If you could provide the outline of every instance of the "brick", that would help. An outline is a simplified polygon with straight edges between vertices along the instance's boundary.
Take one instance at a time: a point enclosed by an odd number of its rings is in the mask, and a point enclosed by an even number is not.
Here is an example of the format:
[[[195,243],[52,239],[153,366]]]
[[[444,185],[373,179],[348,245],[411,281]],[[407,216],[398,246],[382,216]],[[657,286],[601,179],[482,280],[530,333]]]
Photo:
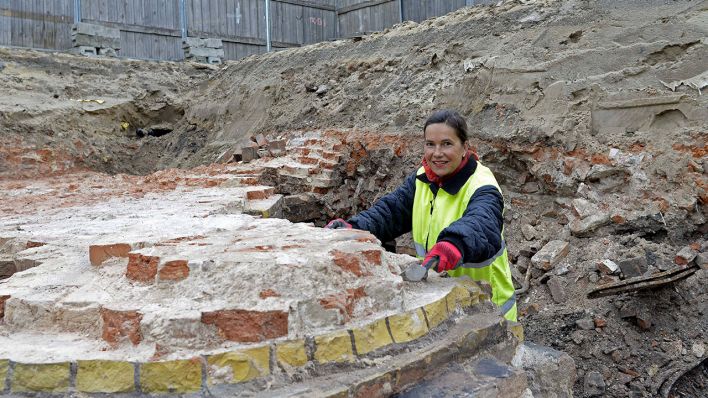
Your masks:
[[[246,196],[248,200],[259,200],[266,199],[273,195],[275,192],[274,188],[263,188],[265,189],[260,189],[250,190],[246,192]]]
[[[545,271],[548,271],[554,268],[556,264],[562,260],[569,252],[569,243],[561,240],[554,240],[549,242],[538,252],[531,258],[531,262],[535,267]]]
[[[365,260],[369,263],[375,265],[381,265],[382,263],[382,250],[365,250],[361,252],[361,253]]]
[[[3,390],[4,388],[4,384],[7,377],[7,373],[9,368],[9,360],[4,359],[0,359],[0,383],[1,381],[0,388],[1,386]]]
[[[606,259],[601,262],[597,263],[597,269],[604,274],[609,274],[607,275],[615,274],[619,272],[619,266],[614,262],[608,259]]]
[[[248,146],[246,147],[242,147],[242,161],[245,163],[258,159],[258,151],[257,153],[258,148],[253,146]]]
[[[388,331],[385,318],[382,318],[366,325],[352,330],[358,355],[364,355],[393,343],[393,341]]]
[[[524,332],[523,327],[521,323],[512,321],[508,321],[507,324],[507,329],[510,333],[516,337],[519,342],[523,342],[524,340]]]
[[[607,325],[607,321],[603,318],[598,316],[593,319],[595,327],[596,328],[602,328],[606,326]]]
[[[266,290],[262,290],[259,294],[259,296],[261,299],[265,299],[271,297],[280,297],[281,295],[275,291],[271,289],[264,289]]]
[[[198,391],[201,389],[202,373],[202,367],[201,360],[196,358],[188,360],[180,360],[160,362],[150,362],[140,364],[140,385],[142,392],[147,393],[181,393]]]
[[[276,343],[276,356],[278,363],[292,367],[300,367],[305,365],[308,360],[304,340],[298,340],[294,341],[288,341]]]
[[[359,287],[355,289],[351,288],[342,293],[334,294],[327,296],[319,300],[319,304],[325,309],[335,309],[339,311],[345,322],[349,321],[353,315],[354,308],[358,300],[367,296],[364,287]]]
[[[320,363],[337,362],[352,362],[354,359],[353,351],[349,333],[345,331],[341,331],[315,337],[315,350],[314,357],[316,361]]]
[[[125,393],[135,391],[134,374],[134,366],[131,362],[100,360],[87,360],[85,361],[77,361],[76,388],[79,392],[98,393]]]
[[[367,276],[372,275],[363,269],[361,265],[358,257],[352,253],[348,253],[337,250],[333,250],[329,252],[333,259],[334,264],[338,266],[344,270],[353,274],[360,277],[363,276]]]
[[[19,363],[15,364],[11,382],[11,392],[40,392],[63,393],[67,392],[69,386],[70,376],[70,365],[67,361],[63,363],[49,364],[23,364]]]
[[[0,295],[0,319],[1,321],[4,317],[5,304],[6,302],[11,296],[7,295]]]
[[[154,282],[156,276],[160,258],[156,256],[148,256],[137,253],[130,253],[126,273],[126,277],[131,280],[144,283],[150,283]]]
[[[431,329],[436,327],[446,320],[448,317],[447,305],[446,298],[442,298],[442,299],[426,305],[423,307],[428,321],[428,325]]]
[[[553,300],[557,303],[564,303],[568,298],[563,285],[564,285],[565,281],[562,277],[553,276],[548,280],[547,285],[550,291]]]
[[[651,317],[648,312],[644,311],[640,311],[642,312],[637,313],[636,317],[637,325],[643,330],[648,330],[650,329],[652,325],[652,321]]]
[[[173,260],[167,262],[163,264],[159,271],[158,276],[160,280],[173,281],[177,281],[185,279],[189,276],[190,271],[187,260]]]
[[[136,311],[124,311],[112,310],[105,308],[101,308],[100,312],[103,322],[102,339],[112,345],[116,345],[126,340],[130,341],[134,345],[138,345],[142,339],[140,328],[140,323],[143,315]]]
[[[209,372],[208,380],[210,384],[225,383],[238,383],[269,375],[271,374],[270,365],[270,346],[259,347],[236,351],[213,355],[209,356],[207,360]]]
[[[689,246],[684,246],[676,255],[674,261],[675,264],[684,266],[692,262],[696,257],[698,253],[694,249]]]
[[[300,163],[310,165],[316,165],[320,162],[319,161],[318,159],[306,156],[302,156],[297,159]]]
[[[46,243],[45,242],[31,241],[27,241],[25,247],[27,249],[39,247],[46,245]]]
[[[419,338],[425,335],[428,331],[422,309],[418,308],[418,309],[404,313],[391,316],[388,318],[391,332],[395,343],[405,343]]]
[[[472,299],[469,291],[461,286],[455,286],[446,296],[447,307],[450,312],[456,311],[454,310],[459,307],[464,308],[469,307],[472,303]]]
[[[130,244],[122,243],[115,243],[117,244],[93,245],[89,245],[89,255],[90,263],[95,266],[99,266],[108,259],[116,257],[127,258],[132,248]]]
[[[255,136],[255,140],[256,144],[260,147],[267,147],[269,142],[268,141],[263,134],[259,134]]]
[[[288,313],[281,311],[254,311],[235,309],[233,310],[223,310],[202,313],[201,319],[203,323],[215,325],[218,329],[219,335],[228,340],[240,342],[258,342],[288,335]]]

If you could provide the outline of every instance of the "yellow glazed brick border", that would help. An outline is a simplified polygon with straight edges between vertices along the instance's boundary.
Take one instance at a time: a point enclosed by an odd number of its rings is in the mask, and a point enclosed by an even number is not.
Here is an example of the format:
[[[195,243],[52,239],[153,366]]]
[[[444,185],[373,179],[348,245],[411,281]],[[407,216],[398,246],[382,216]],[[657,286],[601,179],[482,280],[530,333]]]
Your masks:
[[[359,357],[391,345],[407,343],[422,337],[448,319],[457,309],[471,306],[486,298],[477,284],[470,281],[461,280],[447,295],[436,301],[406,312],[375,320],[365,325],[349,330],[342,330],[311,337],[311,345],[315,348],[309,348],[305,339],[280,341],[240,350],[182,360],[136,363],[124,361],[92,360],[44,364],[26,364],[0,359],[0,394],[8,383],[9,392],[23,392],[66,393],[72,391],[87,393],[131,393],[136,392],[165,394],[197,392],[215,384],[228,383],[241,383],[269,375],[274,372],[273,365],[289,369],[300,368],[312,361],[321,364],[353,362]],[[508,330],[519,339],[523,340],[523,330],[520,324],[508,324]]]

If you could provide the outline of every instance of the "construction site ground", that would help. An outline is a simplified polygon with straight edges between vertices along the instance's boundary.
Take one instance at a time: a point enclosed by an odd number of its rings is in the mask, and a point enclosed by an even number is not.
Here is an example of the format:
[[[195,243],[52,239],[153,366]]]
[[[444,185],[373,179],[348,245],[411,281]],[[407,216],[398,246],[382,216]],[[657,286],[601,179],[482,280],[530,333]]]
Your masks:
[[[0,47],[0,279],[0,288],[19,288],[39,258],[53,259],[55,247],[41,240],[61,241],[73,256],[92,245],[129,244],[148,257],[146,241],[189,252],[195,245],[249,225],[234,213],[289,220],[265,220],[277,228],[315,230],[334,218],[354,215],[397,186],[421,164],[423,122],[434,110],[452,107],[468,118],[473,143],[482,163],[491,168],[502,186],[505,202],[505,235],[518,294],[519,319],[526,341],[567,353],[575,362],[574,396],[649,397],[701,397],[708,391],[708,292],[706,203],[708,199],[708,69],[708,3],[699,1],[502,1],[498,5],[470,7],[421,23],[405,22],[379,33],[254,56],[216,66],[187,62],[155,62],[113,58],[89,58],[64,53]],[[586,293],[606,285],[694,267],[689,276],[660,286],[591,298]],[[353,314],[392,311],[391,302],[366,301],[361,308],[345,301],[331,314],[338,323]],[[402,254],[383,253],[383,264],[404,265],[403,255],[413,253],[409,235],[382,244]],[[393,273],[381,275],[379,300],[390,300],[404,289],[391,279]],[[177,351],[135,352],[135,358],[168,357]],[[286,290],[286,280],[275,289],[260,285],[254,297]],[[174,270],[150,278],[181,278],[182,267]],[[379,250],[375,240],[370,240],[360,250]],[[140,219],[175,229],[166,232]],[[12,341],[12,333],[2,332],[0,341]],[[330,239],[319,231],[307,239]],[[427,392],[425,383],[417,387],[421,397]],[[243,160],[253,150],[259,159]],[[448,375],[450,385],[464,382]],[[318,257],[305,248],[300,255]],[[348,279],[340,287],[355,288]]]

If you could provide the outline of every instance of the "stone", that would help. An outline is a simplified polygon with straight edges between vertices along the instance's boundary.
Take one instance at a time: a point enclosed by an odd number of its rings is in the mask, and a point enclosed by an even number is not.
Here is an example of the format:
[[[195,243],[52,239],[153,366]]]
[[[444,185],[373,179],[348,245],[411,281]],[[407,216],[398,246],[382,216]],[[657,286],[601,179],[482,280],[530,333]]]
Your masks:
[[[370,323],[362,327],[353,329],[352,331],[357,352],[360,355],[364,355],[393,343],[393,341],[388,331],[385,318]],[[443,305],[446,303],[442,300]]]
[[[575,322],[577,327],[583,330],[592,330],[595,328],[595,324],[592,318],[583,318],[581,319],[580,319]]]
[[[636,314],[636,318],[637,324],[642,330],[648,330],[651,328],[652,324],[652,319],[648,311],[641,311]]]
[[[589,397],[600,396],[604,394],[606,388],[605,381],[601,373],[596,371],[591,371],[586,374],[583,386],[584,393]]]
[[[597,268],[601,273],[609,275],[613,275],[618,273],[620,269],[618,265],[614,262],[612,260],[606,259],[596,264]]]
[[[187,37],[182,40],[183,48],[192,47],[205,47],[206,45],[205,40],[200,38],[194,37]]]
[[[156,256],[149,256],[136,253],[130,253],[128,257],[129,259],[126,272],[126,276],[127,278],[137,282],[148,283],[153,283],[157,274],[158,265],[160,258]]]
[[[315,348],[314,357],[317,362],[322,364],[332,362],[351,362],[354,360],[354,356],[350,337],[348,332],[344,331],[341,331],[315,337]]]
[[[625,303],[620,309],[619,314],[621,319],[633,318],[637,316],[637,309],[635,304],[633,303]]]
[[[316,92],[315,90],[315,94],[319,95],[323,95],[329,91],[329,87],[328,86],[323,84],[323,85],[318,86]]]
[[[75,47],[84,46],[104,49],[110,49],[112,50],[121,48],[121,44],[120,37],[107,37],[103,36],[91,35],[80,33],[75,33],[71,35],[72,42],[72,46]]]
[[[577,198],[572,201],[571,207],[572,206],[573,213],[581,219],[583,219],[598,213],[599,211],[598,207],[593,203],[585,199],[581,198]]]
[[[582,237],[588,237],[597,229],[610,223],[610,216],[606,213],[597,213],[582,219],[575,219],[570,224],[570,231],[573,236]]]
[[[557,303],[564,303],[567,299],[567,295],[564,289],[565,279],[557,276],[553,276],[548,280],[547,285],[549,289],[553,300]]]
[[[209,356],[207,360],[208,368],[208,378],[209,384],[226,383],[237,383],[249,381],[257,378],[267,376],[271,374],[270,365],[270,349],[268,345],[259,347],[213,355]]]
[[[204,40],[204,45],[205,47],[218,49],[223,48],[223,42],[221,39],[215,38],[207,38],[205,39]]]
[[[422,311],[419,307],[419,309],[400,314],[393,315],[388,318],[391,333],[395,343],[403,343],[415,340],[425,335],[428,331],[424,316]]]
[[[521,228],[522,233],[525,239],[529,241],[534,240],[536,236],[536,231],[533,226],[532,226],[528,224],[524,224]]]
[[[565,353],[551,348],[542,346],[529,342],[525,342],[520,345],[511,361],[511,365],[518,368],[523,368],[528,378],[529,387],[534,397],[573,397],[573,387],[576,377],[576,366],[572,357]]]
[[[648,267],[646,256],[640,256],[636,257],[622,260],[618,264],[625,279],[626,278],[630,278],[637,277],[643,275],[647,271]]]
[[[91,265],[99,266],[108,259],[116,257],[125,258],[129,257],[129,253],[132,249],[131,245],[126,243],[114,243],[116,244],[111,244],[89,245],[89,258]]]
[[[85,23],[81,22],[72,25],[72,36],[76,35],[95,36],[100,37],[120,39],[120,30],[116,28],[112,28],[104,25]]]
[[[245,146],[247,147],[242,147],[241,152],[242,156],[242,160],[245,164],[253,160],[258,159],[258,148],[254,146]]]
[[[447,306],[446,299],[444,298],[437,301],[424,306],[423,309],[426,315],[428,321],[428,325],[430,329],[435,328],[443,322],[448,318]]]
[[[700,269],[708,270],[708,252],[703,252],[705,253],[700,253],[696,256],[695,261],[698,266],[702,268]]]
[[[134,345],[138,345],[142,339],[140,328],[140,323],[143,315],[136,311],[129,311],[113,310],[106,308],[101,308],[100,312],[103,322],[102,339],[112,345],[116,345],[126,340],[130,341]]]
[[[185,49],[184,53],[186,58],[197,57],[202,57],[206,58],[210,57],[223,58],[225,55],[223,48],[217,49],[218,48],[198,47],[190,47]]]
[[[561,240],[554,240],[549,242],[531,258],[531,263],[537,268],[546,271],[550,270],[569,253],[569,243]]]
[[[0,280],[11,276],[17,271],[15,261],[12,256],[2,256],[0,259]]]
[[[140,385],[142,393],[182,393],[198,391],[201,389],[202,375],[202,364],[200,358],[195,358],[188,360],[180,360],[160,362],[149,362],[140,364]]]
[[[63,363],[45,364],[28,364],[16,363],[12,374],[11,387],[11,392],[36,392],[59,393],[66,393],[69,387],[70,377],[70,365],[67,361]]]
[[[240,342],[258,342],[288,335],[288,312],[273,310],[275,311],[253,311],[237,309],[231,310],[221,310],[202,313],[201,319],[203,323],[215,325],[218,329],[219,335],[228,340]]]
[[[292,367],[300,367],[305,365],[308,360],[304,340],[298,340],[294,341],[288,341],[276,343],[276,356],[278,363]]]
[[[265,137],[263,134],[259,134],[255,136],[255,140],[256,144],[260,147],[268,147],[269,142]]]
[[[683,266],[687,265],[693,261],[696,257],[698,253],[694,249],[689,246],[685,246],[677,253],[674,259],[675,264]]]
[[[692,345],[691,351],[695,357],[699,358],[703,358],[706,352],[705,346],[702,342],[697,342]]]
[[[76,388],[79,392],[96,393],[126,393],[135,391],[135,385],[134,381],[135,371],[134,366],[131,362],[100,360],[77,361]]]
[[[576,330],[571,335],[571,337],[574,343],[578,345],[582,344],[585,339],[584,335],[582,331]]]

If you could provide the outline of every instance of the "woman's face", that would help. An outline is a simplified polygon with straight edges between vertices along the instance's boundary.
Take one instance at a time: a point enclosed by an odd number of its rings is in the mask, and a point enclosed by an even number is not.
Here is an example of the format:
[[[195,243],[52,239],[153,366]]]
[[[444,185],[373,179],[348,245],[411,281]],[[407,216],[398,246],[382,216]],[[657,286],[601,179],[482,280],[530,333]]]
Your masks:
[[[467,150],[468,142],[462,142],[453,128],[443,123],[436,123],[428,125],[424,132],[425,143],[424,146],[424,157],[434,173],[440,177],[443,177],[455,171],[460,164]]]

